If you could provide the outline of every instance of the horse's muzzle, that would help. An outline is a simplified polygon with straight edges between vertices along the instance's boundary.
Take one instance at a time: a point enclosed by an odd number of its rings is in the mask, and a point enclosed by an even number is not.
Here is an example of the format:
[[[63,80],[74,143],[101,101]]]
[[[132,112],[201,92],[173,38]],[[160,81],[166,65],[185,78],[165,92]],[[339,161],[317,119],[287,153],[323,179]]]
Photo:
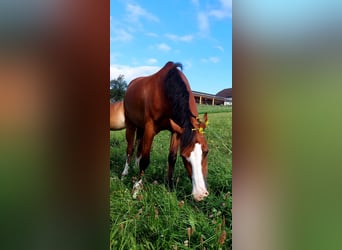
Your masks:
[[[199,193],[193,193],[193,196],[195,200],[196,201],[198,202],[203,200],[203,199],[209,195],[209,192],[205,190],[206,191],[203,191]]]

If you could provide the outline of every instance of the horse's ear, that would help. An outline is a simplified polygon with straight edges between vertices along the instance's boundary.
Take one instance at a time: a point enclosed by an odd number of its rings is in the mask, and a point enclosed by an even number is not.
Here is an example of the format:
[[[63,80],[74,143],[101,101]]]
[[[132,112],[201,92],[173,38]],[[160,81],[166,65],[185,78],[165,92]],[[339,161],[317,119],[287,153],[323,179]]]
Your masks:
[[[206,112],[203,117],[204,122],[206,126],[207,127],[209,123],[208,119],[208,115],[207,112]]]
[[[178,133],[178,134],[182,134],[184,130],[183,128],[182,128],[176,123],[171,119],[169,119],[170,121],[170,125],[172,129],[172,131]]]

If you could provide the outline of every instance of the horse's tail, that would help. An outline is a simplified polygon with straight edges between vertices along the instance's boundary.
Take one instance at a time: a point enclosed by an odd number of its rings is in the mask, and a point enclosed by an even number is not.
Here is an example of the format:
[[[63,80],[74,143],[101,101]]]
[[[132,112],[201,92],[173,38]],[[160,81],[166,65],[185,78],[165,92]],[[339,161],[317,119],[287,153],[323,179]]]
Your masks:
[[[183,70],[183,65],[181,63],[177,62],[178,63],[174,63],[175,67],[179,67],[181,70],[182,72]]]
[[[166,76],[170,70],[171,70],[178,67],[182,70],[183,70],[183,65],[180,63],[179,62],[175,63],[171,61],[168,62],[155,74],[158,75]]]

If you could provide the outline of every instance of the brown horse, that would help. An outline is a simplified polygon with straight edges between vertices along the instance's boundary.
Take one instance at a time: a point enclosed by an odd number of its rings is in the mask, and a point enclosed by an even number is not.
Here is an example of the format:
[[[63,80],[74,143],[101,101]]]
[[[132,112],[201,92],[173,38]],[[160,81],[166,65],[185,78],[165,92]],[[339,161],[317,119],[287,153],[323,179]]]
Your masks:
[[[123,101],[117,101],[119,102],[111,103],[110,104],[110,130],[121,130],[125,128],[125,123],[124,108]]]
[[[150,76],[142,77],[132,80],[128,87],[124,100],[125,119],[126,123],[127,157],[124,172],[123,170],[122,175],[127,175],[134,148],[134,139],[135,133],[138,146],[137,155],[137,162],[140,168],[140,175],[143,175],[150,161],[150,151],[154,136],[163,130],[167,130],[171,131],[171,139],[168,158],[168,183],[171,188],[173,187],[173,173],[179,147],[183,162],[193,186],[192,195],[196,201],[201,201],[209,194],[206,187],[208,146],[204,134],[208,118],[206,113],[204,116],[204,123],[199,120],[195,100],[186,77],[178,68],[183,66],[179,63],[168,62],[165,66],[156,73]],[[141,180],[137,183],[141,185]]]

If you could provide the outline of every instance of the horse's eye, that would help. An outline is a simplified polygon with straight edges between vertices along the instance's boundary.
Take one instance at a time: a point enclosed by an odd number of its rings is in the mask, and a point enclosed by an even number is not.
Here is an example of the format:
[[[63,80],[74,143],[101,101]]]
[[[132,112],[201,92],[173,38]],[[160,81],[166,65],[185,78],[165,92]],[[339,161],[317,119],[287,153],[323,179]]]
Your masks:
[[[208,149],[206,150],[204,150],[203,153],[204,156],[208,156],[207,155],[209,151]]]

